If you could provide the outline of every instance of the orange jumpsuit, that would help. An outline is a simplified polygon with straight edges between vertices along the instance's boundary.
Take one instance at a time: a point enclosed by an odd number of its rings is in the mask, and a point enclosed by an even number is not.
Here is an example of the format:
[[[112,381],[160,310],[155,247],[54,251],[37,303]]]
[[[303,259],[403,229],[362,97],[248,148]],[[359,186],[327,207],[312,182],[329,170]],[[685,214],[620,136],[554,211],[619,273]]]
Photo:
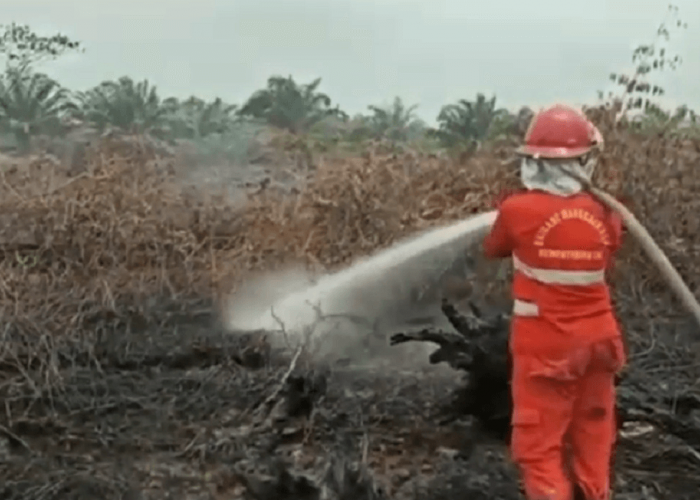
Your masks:
[[[512,392],[513,402],[511,453],[520,470],[528,500],[571,500],[574,483],[588,500],[607,500],[610,494],[611,460],[616,437],[615,392],[614,377],[626,362],[622,337],[613,311],[605,274],[613,253],[620,247],[622,228],[620,220],[586,192],[567,197],[534,190],[511,195],[503,202],[493,227],[483,243],[486,257],[501,258],[512,256],[515,270],[512,289],[514,305],[510,344],[513,360]]]

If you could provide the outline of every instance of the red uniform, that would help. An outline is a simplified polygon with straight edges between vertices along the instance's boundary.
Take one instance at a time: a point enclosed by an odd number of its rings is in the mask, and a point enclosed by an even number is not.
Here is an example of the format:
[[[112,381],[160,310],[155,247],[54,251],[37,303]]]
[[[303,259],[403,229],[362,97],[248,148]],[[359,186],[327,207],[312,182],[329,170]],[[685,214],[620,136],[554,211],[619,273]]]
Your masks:
[[[520,468],[527,496],[531,500],[571,500],[573,482],[578,485],[588,500],[607,500],[609,496],[611,457],[616,435],[614,377],[626,362],[621,335],[612,308],[609,289],[605,281],[605,271],[613,254],[621,243],[621,221],[587,193],[562,196],[538,190],[531,190],[508,197],[502,204],[493,227],[483,244],[486,256],[492,258],[512,257],[515,270],[513,288],[514,306],[510,346],[513,357],[512,395],[514,404],[511,453]]]

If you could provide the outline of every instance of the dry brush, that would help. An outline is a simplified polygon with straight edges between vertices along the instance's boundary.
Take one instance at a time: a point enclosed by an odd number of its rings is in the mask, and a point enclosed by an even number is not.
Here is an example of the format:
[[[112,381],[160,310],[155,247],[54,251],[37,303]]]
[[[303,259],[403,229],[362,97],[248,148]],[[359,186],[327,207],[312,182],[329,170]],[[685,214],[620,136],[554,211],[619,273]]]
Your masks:
[[[224,194],[182,187],[169,169],[138,151],[127,154],[110,146],[92,155],[89,170],[79,175],[48,162],[36,161],[27,167],[4,168],[0,185],[0,300],[4,324],[30,331],[63,335],[79,331],[86,317],[97,314],[147,313],[144,309],[157,298],[180,299],[195,297],[221,298],[252,271],[267,270],[292,262],[313,266],[318,271],[333,270],[348,264],[356,257],[374,252],[416,231],[488,209],[500,191],[517,187],[516,166],[508,147],[494,148],[458,162],[442,156],[412,153],[393,155],[368,154],[354,158],[323,158],[309,180],[289,193],[280,193],[263,183],[250,195],[244,207],[228,200]],[[615,125],[612,111],[600,108],[589,111],[608,139],[596,183],[627,200],[695,292],[700,285],[696,265],[700,244],[699,188],[700,141],[673,138],[637,136]],[[631,241],[622,252],[615,281],[621,305],[643,298],[654,314],[668,314],[670,297],[655,270]]]

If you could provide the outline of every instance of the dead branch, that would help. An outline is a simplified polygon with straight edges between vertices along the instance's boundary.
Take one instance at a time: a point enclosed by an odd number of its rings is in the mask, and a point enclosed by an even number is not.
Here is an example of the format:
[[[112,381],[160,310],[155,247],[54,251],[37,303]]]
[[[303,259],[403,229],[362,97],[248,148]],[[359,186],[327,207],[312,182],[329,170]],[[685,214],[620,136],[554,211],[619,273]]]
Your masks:
[[[279,396],[296,367],[297,362],[305,346],[299,345],[296,349],[294,354],[285,373],[283,375],[275,389],[262,403],[256,410],[253,417],[255,422],[259,423],[268,417],[274,405],[278,402]]]
[[[460,335],[451,332],[437,331],[429,329],[424,329],[417,332],[401,332],[391,335],[390,340],[390,345],[394,346],[399,344],[413,341],[428,342],[437,344],[441,347],[430,355],[429,360],[431,364],[446,362],[455,369],[467,371],[471,369],[473,358],[471,351],[471,344]]]

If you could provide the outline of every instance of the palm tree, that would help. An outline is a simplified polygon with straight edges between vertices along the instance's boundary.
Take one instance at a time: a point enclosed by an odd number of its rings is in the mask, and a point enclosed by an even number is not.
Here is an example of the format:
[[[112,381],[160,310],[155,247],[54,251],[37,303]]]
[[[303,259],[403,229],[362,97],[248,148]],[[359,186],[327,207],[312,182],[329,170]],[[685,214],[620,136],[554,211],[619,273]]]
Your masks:
[[[208,103],[199,98],[193,96],[180,103],[174,98],[166,99],[165,104],[176,110],[173,119],[173,135],[180,138],[195,139],[206,137],[213,134],[222,134],[231,131],[233,125],[236,121],[234,114],[238,107],[224,103],[219,97]]]
[[[343,118],[347,116],[337,107],[331,107],[331,99],[325,94],[317,91],[321,81],[320,77],[308,84],[298,84],[290,77],[274,76],[268,79],[267,88],[256,92],[252,95],[239,111],[239,115],[262,120],[270,125],[284,129],[294,133],[306,132],[317,123],[329,116],[338,116]]]
[[[175,111],[172,100],[161,101],[155,86],[151,86],[147,80],[136,83],[129,77],[125,76],[116,81],[107,81],[90,90],[79,95],[82,106],[82,113],[85,120],[95,125],[100,132],[112,128],[128,134],[146,134],[159,138],[165,138],[170,129],[171,116]]]
[[[31,72],[28,67],[16,70],[9,70],[0,80],[0,128],[14,136],[17,146],[21,153],[25,153],[29,150],[32,136],[43,133],[57,133],[63,129],[62,119],[74,112],[77,108],[70,98],[70,93],[55,81],[44,74]]]
[[[417,137],[424,131],[425,127],[424,123],[415,116],[415,111],[418,105],[406,106],[400,97],[396,97],[390,106],[382,107],[372,105],[368,107],[372,114],[366,122],[372,136],[379,138],[383,138],[398,142],[402,142]]]
[[[499,128],[503,128],[502,125],[509,115],[507,110],[496,107],[496,96],[488,100],[483,94],[479,93],[475,101],[461,100],[455,104],[444,106],[441,110],[437,119],[439,127],[434,133],[444,146],[450,147],[464,143],[481,142],[485,140]]]

